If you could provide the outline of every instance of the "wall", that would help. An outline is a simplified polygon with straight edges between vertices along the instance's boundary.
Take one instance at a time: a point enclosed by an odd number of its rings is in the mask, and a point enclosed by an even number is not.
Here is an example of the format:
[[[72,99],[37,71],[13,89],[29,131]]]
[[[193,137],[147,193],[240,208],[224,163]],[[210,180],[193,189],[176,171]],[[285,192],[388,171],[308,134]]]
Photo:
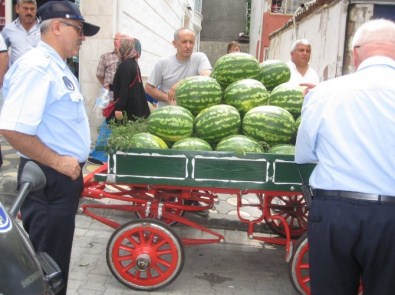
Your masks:
[[[201,41],[218,41],[229,42],[238,38],[240,33],[245,32],[246,18],[246,4],[245,0],[205,0],[202,4],[202,13],[204,16],[202,23]]]
[[[159,1],[143,0],[119,0],[115,1],[103,0],[80,0],[80,8],[87,21],[99,25],[101,29],[97,35],[86,39],[80,52],[80,78],[81,88],[86,101],[87,111],[90,118],[91,133],[94,141],[97,135],[97,128],[103,120],[94,114],[94,106],[100,85],[96,77],[96,69],[100,55],[113,49],[113,36],[119,31],[139,39],[142,45],[142,53],[139,63],[144,81],[145,81],[159,58],[175,53],[172,43],[175,29],[186,26],[196,31],[198,37],[201,29],[201,14],[188,9],[188,7],[194,8],[195,0],[163,0]]]
[[[267,1],[257,0],[251,0],[251,7],[250,30],[250,34],[249,53],[254,56],[258,59],[261,54],[261,36],[263,31],[262,26],[262,17],[264,13],[267,9]]]
[[[239,36],[239,34],[245,32],[246,20],[246,9],[247,5],[245,0],[206,0],[202,2],[202,12],[203,16],[202,25],[202,29],[200,37],[200,51],[205,52],[213,67],[215,62],[218,58],[226,53],[227,44],[231,41],[236,40]],[[249,47],[248,43],[242,45],[242,52],[249,52]]]
[[[299,21],[293,24],[292,19],[285,28],[271,35],[270,39],[269,58],[287,61],[291,58],[289,51],[295,39],[307,38],[312,44],[312,54],[310,64],[317,72],[321,80],[324,80],[338,76],[342,74],[344,49],[344,44],[346,29],[348,3],[343,1],[333,1],[332,3],[322,6]]]

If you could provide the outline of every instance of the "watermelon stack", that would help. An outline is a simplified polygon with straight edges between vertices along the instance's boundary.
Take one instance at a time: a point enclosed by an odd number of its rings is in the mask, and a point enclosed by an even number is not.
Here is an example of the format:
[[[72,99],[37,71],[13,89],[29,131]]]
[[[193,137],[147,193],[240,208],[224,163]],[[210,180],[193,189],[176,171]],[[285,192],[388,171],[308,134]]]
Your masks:
[[[241,115],[242,116],[251,109],[257,106],[263,105],[267,105],[269,98],[269,94],[264,85],[260,82],[254,79],[243,79],[233,83],[227,87],[224,93],[224,103],[231,105],[238,109]]]
[[[248,111],[243,118],[242,127],[243,133],[259,141],[263,141],[270,145],[289,143],[293,137],[296,130],[296,125],[293,116],[286,110],[280,107],[274,106],[259,106]]]
[[[181,80],[177,87],[175,91],[176,104],[187,109],[194,115],[196,115],[201,111],[206,108],[210,106],[215,105],[220,103],[222,99],[222,89],[219,83],[213,78],[205,76],[193,76]]]
[[[173,144],[172,149],[182,150],[191,151],[212,151],[212,148],[210,144],[206,141],[202,139],[194,137],[189,137],[191,138],[187,138],[179,140]]]
[[[234,152],[238,154],[253,153],[263,153],[264,151],[261,145],[255,140],[251,138],[244,135],[232,135],[222,139],[217,145],[216,147],[216,151],[229,151]]]
[[[206,108],[197,115],[195,121],[195,127],[196,135],[200,138],[210,143],[216,143],[225,137],[231,135],[236,134],[239,132],[241,124],[241,119],[240,115],[238,111],[235,107],[229,105],[221,104]]]
[[[283,83],[274,88],[270,94],[269,105],[279,106],[285,109],[291,113],[296,120],[300,115],[304,97],[303,88],[298,85],[293,84],[289,83]]]
[[[226,89],[230,84],[239,80],[251,78],[258,78],[260,72],[260,68],[259,63],[256,58],[249,54],[245,53],[232,53],[220,57],[216,62],[214,66],[213,71],[211,76],[216,79],[223,89]]]
[[[179,106],[170,105],[168,106],[162,107],[154,110],[148,118],[148,131],[153,134],[161,138],[165,141],[170,142],[174,142],[181,139],[186,138],[191,136],[193,132],[194,118],[191,112],[184,108]]]
[[[132,136],[131,141],[130,147],[136,148],[157,149],[168,149],[168,147],[166,143],[160,138],[159,137],[154,135],[147,132],[143,133],[138,133]]]
[[[271,91],[277,86],[281,84],[289,81],[291,74],[289,66],[285,62],[278,60],[267,60],[260,64],[260,72],[258,80],[262,82],[269,91]]]
[[[171,145],[173,149],[188,151],[210,151],[214,148],[218,151],[232,151],[236,153],[264,153],[262,146],[269,148],[269,152],[276,153],[291,154],[294,148],[291,144],[295,141],[297,126],[295,119],[299,118],[304,97],[302,88],[288,83],[290,72],[288,65],[284,62],[276,60],[270,60],[259,64],[254,56],[244,53],[232,53],[220,57],[215,64],[211,77],[197,76],[189,77],[181,80],[176,89],[175,94],[177,105],[164,106],[153,111],[147,120],[147,128],[150,135],[145,134],[136,136],[136,140],[142,140],[141,144],[133,142],[133,146],[147,148],[166,148]]]
[[[268,152],[274,154],[285,154],[294,155],[295,153],[295,146],[290,144],[279,144],[271,147]]]

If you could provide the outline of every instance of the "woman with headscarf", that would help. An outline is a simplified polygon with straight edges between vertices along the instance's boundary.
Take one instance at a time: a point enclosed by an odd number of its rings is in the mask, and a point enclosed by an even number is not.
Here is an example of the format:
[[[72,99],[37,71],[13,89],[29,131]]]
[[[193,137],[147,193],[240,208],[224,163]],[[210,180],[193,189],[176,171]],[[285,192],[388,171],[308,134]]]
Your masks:
[[[138,39],[132,38],[123,38],[120,43],[119,52],[120,63],[115,74],[113,82],[110,87],[113,91],[116,104],[114,112],[107,120],[108,121],[115,117],[118,120],[122,120],[125,112],[126,112],[128,120],[134,121],[138,118],[149,117],[150,111],[145,95],[144,87],[142,82],[140,70],[137,60],[141,54],[141,45]]]

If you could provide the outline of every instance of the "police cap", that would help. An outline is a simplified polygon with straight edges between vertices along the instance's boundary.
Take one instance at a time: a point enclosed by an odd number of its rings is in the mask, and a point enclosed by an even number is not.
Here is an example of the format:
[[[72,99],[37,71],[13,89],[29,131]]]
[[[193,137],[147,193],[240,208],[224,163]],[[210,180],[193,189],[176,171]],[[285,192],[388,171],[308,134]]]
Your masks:
[[[96,34],[100,29],[100,27],[86,22],[81,13],[77,5],[69,1],[49,1],[44,4],[39,8],[37,12],[42,21],[49,19],[58,18],[62,18],[80,21],[83,25],[83,32],[85,36],[92,36]]]

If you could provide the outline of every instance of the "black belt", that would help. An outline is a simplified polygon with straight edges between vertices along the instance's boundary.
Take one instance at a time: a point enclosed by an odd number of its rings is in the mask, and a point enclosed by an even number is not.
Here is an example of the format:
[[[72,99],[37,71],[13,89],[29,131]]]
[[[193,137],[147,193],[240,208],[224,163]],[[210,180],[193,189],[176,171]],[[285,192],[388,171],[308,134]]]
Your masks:
[[[351,200],[349,199],[374,202],[378,202],[395,203],[395,196],[383,195],[372,194],[347,191],[335,190],[329,190],[315,189],[314,192],[314,198],[321,199],[346,199]]]

